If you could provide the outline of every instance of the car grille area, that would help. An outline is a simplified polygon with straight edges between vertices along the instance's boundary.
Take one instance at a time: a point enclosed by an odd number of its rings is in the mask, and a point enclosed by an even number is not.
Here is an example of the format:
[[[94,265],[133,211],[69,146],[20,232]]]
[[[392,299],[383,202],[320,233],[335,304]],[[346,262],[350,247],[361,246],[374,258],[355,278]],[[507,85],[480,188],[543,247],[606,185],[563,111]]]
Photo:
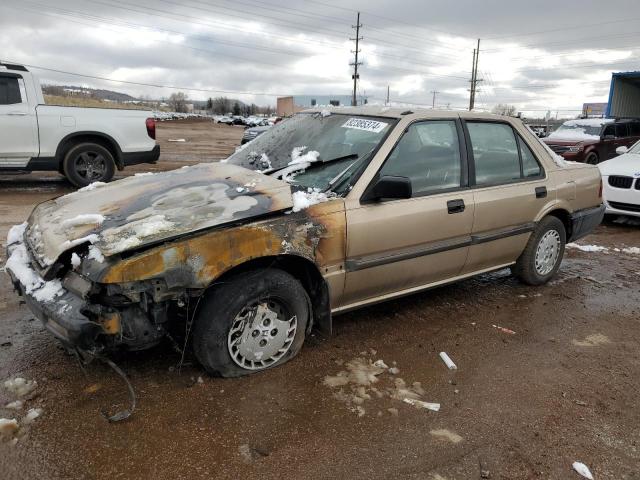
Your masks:
[[[553,151],[558,154],[563,154],[569,151],[570,146],[560,145],[554,145],[552,144],[548,146],[553,150],[551,151]]]
[[[624,189],[630,189],[633,183],[633,178],[626,176],[609,176],[608,182],[610,186],[617,188]]]
[[[632,204],[619,202],[609,201],[608,204],[613,208],[617,210],[620,210],[632,212],[640,212],[640,204]]]

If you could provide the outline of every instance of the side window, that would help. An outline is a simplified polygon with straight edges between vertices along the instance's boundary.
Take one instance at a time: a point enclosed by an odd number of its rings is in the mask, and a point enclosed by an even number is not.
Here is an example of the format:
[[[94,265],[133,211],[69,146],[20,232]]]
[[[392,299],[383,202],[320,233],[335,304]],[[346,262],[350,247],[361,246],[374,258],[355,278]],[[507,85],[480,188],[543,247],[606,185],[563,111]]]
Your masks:
[[[382,167],[380,175],[406,176],[412,181],[413,197],[461,186],[461,162],[457,129],[455,121],[427,121],[410,125]]]
[[[632,136],[640,136],[640,122],[631,122],[629,125],[629,134]]]
[[[522,160],[523,172],[523,177],[526,178],[532,177],[536,177],[541,175],[541,168],[535,157],[533,153],[520,136],[519,138],[520,152]]]
[[[628,135],[627,128],[627,124],[616,124],[615,127],[615,135],[617,138],[621,138],[629,136]]]
[[[519,180],[521,176],[520,161],[517,142],[512,128],[508,124],[484,122],[468,122],[467,125],[472,146],[475,165],[476,185],[487,185],[504,183],[515,180]]]
[[[603,136],[615,136],[615,125],[607,125],[604,130],[603,132]]]
[[[18,104],[22,103],[22,100],[20,90],[19,79],[15,77],[0,76],[0,105],[7,105]]]

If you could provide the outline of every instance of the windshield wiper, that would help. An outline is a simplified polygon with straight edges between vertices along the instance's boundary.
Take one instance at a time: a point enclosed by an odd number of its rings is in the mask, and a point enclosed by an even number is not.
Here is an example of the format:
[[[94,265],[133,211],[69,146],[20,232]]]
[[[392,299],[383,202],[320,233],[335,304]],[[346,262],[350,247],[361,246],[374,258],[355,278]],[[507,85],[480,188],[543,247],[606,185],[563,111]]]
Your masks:
[[[350,154],[326,160],[321,160],[310,163],[311,164],[304,168],[304,170],[308,170],[324,164],[339,161],[351,159],[356,159],[360,156],[354,152]],[[287,164],[285,167],[279,168],[273,168],[269,170],[262,171],[261,173],[269,175],[275,173],[279,172],[288,168],[292,166],[291,164]]]

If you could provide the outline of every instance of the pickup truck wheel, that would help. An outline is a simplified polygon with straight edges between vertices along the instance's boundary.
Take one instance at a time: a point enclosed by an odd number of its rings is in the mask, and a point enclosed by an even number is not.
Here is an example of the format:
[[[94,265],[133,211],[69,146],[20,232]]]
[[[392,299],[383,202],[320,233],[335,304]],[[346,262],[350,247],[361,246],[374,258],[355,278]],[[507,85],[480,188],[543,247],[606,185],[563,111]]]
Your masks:
[[[524,283],[531,285],[541,285],[547,283],[556,273],[563,257],[566,241],[566,233],[564,225],[557,217],[547,216],[540,221],[531,236],[523,252],[511,270]]]
[[[267,270],[247,272],[213,286],[202,300],[196,315],[193,337],[194,355],[209,373],[224,377],[236,377],[246,375],[280,365],[294,357],[302,347],[311,311],[309,297],[299,281],[284,271],[272,268]]]
[[[598,153],[592,152],[588,154],[585,160],[585,163],[593,165],[595,165],[599,163],[599,158],[597,154]]]
[[[90,143],[81,143],[71,148],[67,153],[64,159],[63,166],[64,173],[68,180],[76,187],[83,187],[97,181],[103,182],[107,182],[111,180],[115,172],[115,163],[112,153],[101,145]]]

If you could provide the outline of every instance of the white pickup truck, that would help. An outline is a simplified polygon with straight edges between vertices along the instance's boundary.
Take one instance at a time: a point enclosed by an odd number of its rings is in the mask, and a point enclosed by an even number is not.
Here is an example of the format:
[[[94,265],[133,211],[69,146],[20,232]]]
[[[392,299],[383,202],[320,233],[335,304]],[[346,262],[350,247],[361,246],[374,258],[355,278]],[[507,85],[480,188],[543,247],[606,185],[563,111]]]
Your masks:
[[[148,111],[115,109],[87,108],[46,105],[38,79],[23,66],[0,63],[0,173],[14,171],[58,171],[77,187],[82,187],[96,181],[107,182],[112,179],[116,169],[122,170],[125,166],[142,163],[154,163],[159,159],[160,149],[155,140],[155,122]]]

